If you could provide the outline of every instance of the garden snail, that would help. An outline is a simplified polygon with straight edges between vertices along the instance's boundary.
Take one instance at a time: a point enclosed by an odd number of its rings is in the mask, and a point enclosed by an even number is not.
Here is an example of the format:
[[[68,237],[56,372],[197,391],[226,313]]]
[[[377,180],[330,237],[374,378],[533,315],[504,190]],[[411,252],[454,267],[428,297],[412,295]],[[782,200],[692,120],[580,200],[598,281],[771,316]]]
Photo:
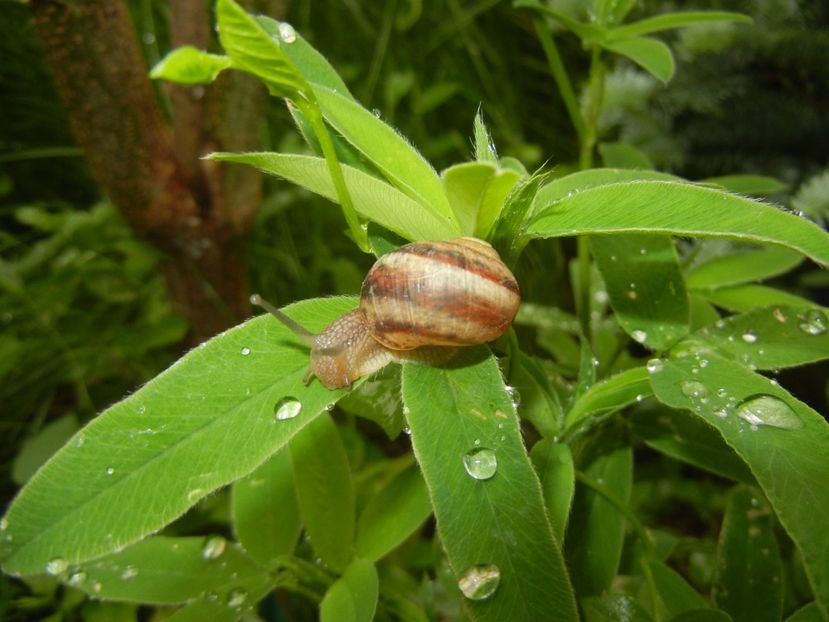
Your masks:
[[[519,288],[513,275],[489,243],[470,237],[444,241],[424,241],[407,244],[379,258],[363,281],[359,307],[337,319],[318,335],[312,334],[256,295],[251,297],[252,302],[266,309],[312,346],[309,376],[314,375],[328,388],[349,387],[359,377],[373,373],[392,361],[405,360],[427,362],[435,359],[435,346],[469,346],[493,341],[508,329],[517,312],[520,301]]]

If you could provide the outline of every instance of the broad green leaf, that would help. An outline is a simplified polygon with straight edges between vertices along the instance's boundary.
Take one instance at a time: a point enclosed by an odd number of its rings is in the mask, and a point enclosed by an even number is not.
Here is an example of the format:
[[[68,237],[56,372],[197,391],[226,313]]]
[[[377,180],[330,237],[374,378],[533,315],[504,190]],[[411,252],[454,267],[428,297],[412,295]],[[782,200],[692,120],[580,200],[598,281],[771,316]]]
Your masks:
[[[649,383],[647,370],[643,367],[636,367],[607,378],[592,386],[582,395],[578,399],[567,414],[567,428],[571,429],[589,416],[617,410],[641,400],[652,393]]]
[[[591,249],[605,284],[610,303],[622,328],[636,341],[654,350],[665,350],[688,333],[689,327],[689,314],[688,297],[672,238],[665,236],[629,235],[595,236],[590,238]]]
[[[477,236],[482,239],[487,239],[490,229],[499,215],[510,191],[520,179],[518,173],[507,169],[501,169],[492,164],[480,162],[469,162],[452,166],[442,173],[443,182],[447,196],[464,234]]]
[[[397,132],[355,101],[322,85],[313,84],[313,90],[325,118],[339,133],[369,159],[393,185],[413,199],[437,218],[452,218],[452,212],[439,177],[432,167],[410,143]]]
[[[756,369],[776,369],[806,364],[829,358],[829,320],[826,313],[818,308],[809,309],[780,306],[757,308],[749,312],[728,317],[691,335],[686,342],[677,347],[684,351],[691,350],[702,353],[712,348]]]
[[[614,168],[635,169],[641,169],[648,170],[654,168],[653,163],[646,154],[631,144],[626,142],[603,142],[599,144],[598,148],[605,166]]]
[[[77,418],[73,415],[66,415],[47,424],[35,435],[25,440],[12,465],[12,480],[21,487],[37,470],[45,462],[75,433],[79,426]]]
[[[602,597],[589,597],[581,601],[584,622],[651,622],[652,618],[643,604],[630,595],[624,594],[609,594]]]
[[[705,22],[722,21],[750,24],[754,21],[747,15],[731,12],[709,11],[697,11],[681,12],[670,12],[647,18],[609,30],[608,36],[612,39],[634,37],[666,30],[686,27]]]
[[[532,211],[534,199],[539,187],[546,180],[547,174],[539,173],[521,179],[512,186],[499,217],[491,231],[490,238],[493,245],[509,267],[514,265],[527,243],[527,238],[524,231]]]
[[[230,57],[208,53],[191,46],[182,46],[172,51],[154,66],[150,72],[150,78],[155,79],[162,79],[183,84],[203,84],[213,82],[221,71],[230,67],[232,63]]]
[[[292,439],[289,445],[296,491],[301,518],[314,549],[326,564],[339,571],[344,570],[353,556],[355,524],[355,501],[349,462],[336,425],[328,414],[324,413],[309,424]]]
[[[538,359],[519,352],[511,363],[509,381],[511,385],[515,403],[520,403],[519,412],[520,416],[530,422],[544,437],[553,437],[561,432],[563,417],[562,407],[556,393],[552,388],[548,375]]]
[[[483,348],[469,348],[448,368],[404,365],[402,391],[407,408],[413,446],[429,491],[441,539],[452,567],[462,586],[469,590],[474,576],[483,577],[486,585],[493,586],[495,573],[500,573],[497,589],[486,599],[465,601],[472,620],[509,620],[516,622],[542,619],[554,610],[559,620],[577,620],[577,614],[572,589],[545,513],[540,485],[525,451],[515,412],[494,358]]]
[[[320,622],[369,622],[373,620],[379,594],[379,583],[376,568],[370,561],[355,558],[345,571],[341,578],[334,582],[324,597],[320,606]]]
[[[215,600],[224,602],[234,594],[257,591],[268,585],[271,580],[267,572],[250,559],[238,545],[226,542],[222,536],[175,538],[158,536],[146,539],[117,553],[95,561],[71,567],[63,577],[66,583],[96,598],[158,604],[170,604],[183,603],[210,593]]]
[[[236,622],[241,619],[247,619],[246,615],[256,612],[256,606],[272,589],[272,583],[268,582],[258,589],[235,591],[229,592],[225,600],[221,601],[212,593],[202,593],[200,599],[193,601],[164,618],[165,622],[203,622],[207,620],[211,622]],[[101,622],[112,622],[110,619]]]
[[[548,514],[554,535],[559,546],[563,543],[575,489],[575,471],[572,454],[570,448],[567,444],[556,442],[550,439],[542,439],[533,446],[530,454],[533,465],[539,477]]]
[[[604,48],[626,57],[633,61],[652,75],[663,82],[667,82],[672,78],[675,68],[675,64],[672,52],[666,44],[659,40],[647,37],[632,37],[634,38],[615,39],[611,41],[606,41],[600,44]]]
[[[721,316],[714,306],[704,297],[700,294],[691,292],[689,295],[690,327],[691,330],[697,330],[709,325],[713,324],[719,320]]]
[[[775,305],[807,308],[815,306],[812,301],[779,289],[760,285],[739,285],[741,286],[726,287],[703,292],[704,297],[715,305],[732,312],[740,312],[749,311],[759,306],[768,306]]]
[[[285,97],[296,97],[300,93],[308,94],[310,87],[306,81],[282,49],[281,39],[270,36],[256,19],[247,13],[234,0],[217,0],[216,9],[217,29],[222,46],[230,57],[234,68],[250,73],[260,78],[274,95]]]
[[[253,559],[264,566],[271,564],[277,556],[288,554],[293,551],[301,530],[301,525],[294,487],[291,461],[287,451],[280,451],[249,475],[233,484],[231,507],[233,527],[240,542]]]
[[[824,485],[829,479],[829,463],[825,458],[829,437],[829,424],[817,413],[769,380],[732,361],[706,354],[707,365],[701,366],[701,359],[693,356],[651,365],[651,383],[658,399],[672,407],[690,410],[717,429],[725,440],[748,465],[774,508],[779,520],[801,552],[806,572],[818,603],[825,616],[829,608],[829,533],[815,517],[829,515],[829,489]]]
[[[731,493],[719,536],[717,574],[713,590],[713,597],[718,607],[729,613],[735,622],[747,622],[762,619],[779,620],[783,612],[783,568],[775,536],[771,510],[762,497],[747,487],[741,486],[735,488]]]
[[[427,211],[419,204],[389,184],[348,166],[342,166],[343,173],[356,210],[364,217],[410,240],[427,239],[449,239],[461,235],[458,225],[452,216],[440,218]],[[229,153],[214,153],[207,157],[211,159],[249,164],[255,166],[264,172],[281,177],[291,182],[302,186],[332,201],[338,201],[325,159],[294,154],[260,153],[237,154]]]
[[[664,613],[658,619],[672,619],[676,616],[687,611],[698,609],[710,608],[708,602],[688,584],[684,578],[664,563],[656,560],[649,560],[648,564],[659,599],[661,609]]]
[[[565,551],[574,585],[580,596],[598,595],[608,589],[618,570],[624,542],[625,526],[625,515],[607,498],[581,481],[576,490],[565,546]],[[598,437],[581,455],[577,455],[577,467],[610,494],[620,503],[627,505],[631,490],[633,475],[633,459],[631,447],[611,442],[607,434]]]
[[[418,469],[413,466],[404,470],[387,483],[368,503],[360,516],[357,524],[356,551],[359,557],[372,561],[377,561],[399,545],[422,525],[430,515],[432,510],[425,484]]]
[[[785,248],[773,247],[769,247],[758,250],[738,252],[714,258],[693,268],[686,277],[688,288],[695,289],[716,288],[751,282],[770,278],[787,272],[801,263],[803,259],[802,255]]]
[[[633,433],[640,438],[650,447],[672,458],[698,467],[736,481],[751,484],[755,483],[754,477],[746,465],[725,442],[716,430],[698,418],[683,411],[667,411],[662,405],[661,410],[645,409],[635,412],[630,419]]]
[[[785,191],[787,186],[776,178],[758,175],[740,174],[722,176],[707,178],[699,181],[699,183],[717,185],[731,192],[742,194],[760,196],[765,196],[774,194]]]
[[[106,410],[72,438],[22,489],[3,520],[5,538],[0,539],[0,558],[5,571],[14,574],[42,573],[50,561],[58,560],[58,564],[75,564],[120,549],[162,528],[213,491],[250,473],[344,393],[326,389],[315,380],[306,386],[302,380],[308,365],[308,352],[288,330],[271,317],[257,317],[204,343],[130,396]],[[290,308],[287,313],[313,330],[318,330],[356,305],[355,298],[334,298],[302,302]],[[294,397],[303,405],[297,417],[284,420],[275,420],[274,407],[285,397]]]
[[[728,237],[741,240],[782,245],[802,253],[823,265],[829,265],[829,235],[812,222],[763,203],[693,184],[662,181],[639,181],[635,182],[609,184],[586,189],[554,202],[536,204],[540,210],[528,227],[528,234],[537,237],[554,237],[585,234],[614,233],[665,233],[690,236]]]
[[[382,428],[390,439],[396,438],[401,432],[405,424],[400,393],[400,368],[396,366],[390,366],[373,375],[351,391],[344,399],[339,402],[339,408],[348,413],[373,421]]]

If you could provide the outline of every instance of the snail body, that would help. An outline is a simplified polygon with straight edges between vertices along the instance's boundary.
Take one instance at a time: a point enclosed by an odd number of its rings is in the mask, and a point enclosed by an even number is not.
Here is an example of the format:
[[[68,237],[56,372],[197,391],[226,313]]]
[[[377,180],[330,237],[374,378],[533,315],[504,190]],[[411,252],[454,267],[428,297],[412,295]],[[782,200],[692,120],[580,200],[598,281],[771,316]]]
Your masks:
[[[312,335],[277,311],[276,316],[312,344],[309,375],[314,375],[328,388],[349,387],[357,378],[376,372],[390,362],[402,360],[432,362],[436,357],[436,346],[471,346],[493,341],[507,330],[516,314],[520,303],[519,288],[513,275],[488,243],[474,238],[465,237],[446,241],[422,241],[405,245],[381,257],[370,270],[362,285],[359,307],[337,319],[318,335]],[[262,304],[258,296],[254,302]]]

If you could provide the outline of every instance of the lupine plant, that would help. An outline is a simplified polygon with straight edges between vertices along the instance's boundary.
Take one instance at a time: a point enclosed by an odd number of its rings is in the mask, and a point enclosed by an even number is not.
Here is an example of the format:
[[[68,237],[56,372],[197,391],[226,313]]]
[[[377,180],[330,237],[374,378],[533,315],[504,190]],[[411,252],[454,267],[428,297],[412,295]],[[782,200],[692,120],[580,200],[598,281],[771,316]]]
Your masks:
[[[763,179],[746,177],[694,182],[643,168],[594,168],[606,53],[623,55],[662,80],[670,79],[674,61],[669,47],[646,34],[712,20],[745,21],[727,13],[675,13],[622,25],[633,2],[596,1],[593,22],[583,23],[535,2],[518,3],[529,10],[582,147],[579,172],[528,172],[518,160],[499,157],[480,114],[473,124],[474,159],[437,172],[401,135],[356,100],[330,64],[287,23],[248,14],[232,0],[217,0],[217,29],[225,56],[180,47],[155,67],[152,76],[188,84],[212,82],[222,70],[256,75],[275,97],[284,98],[312,153],[213,153],[210,159],[256,167],[339,203],[353,243],[378,257],[408,241],[474,236],[490,242],[520,277],[524,302],[513,329],[492,345],[467,348],[447,365],[394,364],[348,388],[331,390],[307,376],[308,347],[269,314],[254,318],[208,341],[82,428],[27,483],[0,522],[3,571],[32,580],[44,574],[97,600],[157,605],[168,620],[237,620],[285,593],[318,606],[321,620],[419,620],[467,617],[474,620],[776,620],[798,608],[789,620],[817,620],[829,617],[829,460],[829,426],[820,414],[776,383],[774,372],[829,358],[826,309],[792,293],[759,283],[804,263],[829,265],[829,234],[798,214],[746,196]],[[652,463],[691,474],[686,493],[700,501],[715,481],[722,516],[707,575],[681,563],[681,538],[646,512]],[[591,53],[591,72],[581,103],[562,63],[548,19],[556,20],[582,40]],[[313,333],[356,306],[357,297],[307,299],[284,308],[284,313]],[[523,278],[522,261],[538,246],[563,259],[542,275]],[[535,302],[554,279],[570,285],[557,306]],[[388,434],[398,451],[382,451],[365,430]],[[135,611],[112,607],[109,615],[134,620]]]

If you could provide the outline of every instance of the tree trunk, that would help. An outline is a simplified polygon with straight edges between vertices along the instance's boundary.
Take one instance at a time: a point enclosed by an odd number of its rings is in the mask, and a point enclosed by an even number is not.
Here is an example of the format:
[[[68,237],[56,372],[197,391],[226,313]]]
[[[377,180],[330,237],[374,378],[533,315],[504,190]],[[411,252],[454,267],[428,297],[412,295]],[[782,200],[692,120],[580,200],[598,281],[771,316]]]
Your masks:
[[[31,0],[31,10],[63,104],[68,111],[76,139],[101,187],[136,232],[166,252],[163,271],[174,306],[190,321],[193,339],[202,340],[241,320],[249,311],[246,263],[242,243],[260,201],[260,177],[253,169],[227,166],[200,160],[201,154],[215,150],[249,150],[255,148],[266,95],[264,89],[249,76],[229,72],[209,87],[168,87],[173,109],[172,125],[167,124],[158,106],[127,8],[122,0],[71,1],[67,0]],[[191,44],[206,50],[210,37],[208,15],[204,0],[176,0],[171,3],[171,28],[173,45]]]

